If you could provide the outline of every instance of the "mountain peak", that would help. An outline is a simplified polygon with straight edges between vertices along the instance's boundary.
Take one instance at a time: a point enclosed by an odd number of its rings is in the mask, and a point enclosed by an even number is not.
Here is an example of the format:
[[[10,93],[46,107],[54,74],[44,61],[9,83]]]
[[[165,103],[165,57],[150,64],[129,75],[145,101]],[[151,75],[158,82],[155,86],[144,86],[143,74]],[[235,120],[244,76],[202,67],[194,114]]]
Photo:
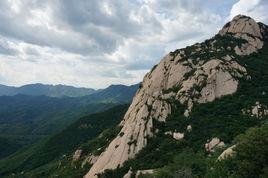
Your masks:
[[[160,130],[156,127],[160,123],[166,123],[174,110],[180,108],[184,118],[191,117],[191,113],[192,109],[200,104],[208,103],[227,95],[231,95],[237,92],[239,88],[240,81],[247,83],[251,78],[247,69],[237,58],[249,55],[256,52],[263,47],[265,39],[262,34],[263,26],[259,24],[249,17],[240,15],[225,25],[218,35],[201,43],[196,44],[182,49],[178,49],[166,55],[150,72],[146,74],[141,85],[132,101],[132,103],[129,108],[120,124],[121,129],[120,133],[113,139],[105,150],[91,167],[85,178],[90,178],[97,177],[96,175],[104,172],[104,170],[115,169],[122,166],[127,160],[132,159],[147,145],[148,139],[154,137]],[[184,132],[179,132],[174,128],[170,133],[177,138],[184,137]],[[178,108],[174,108],[174,103],[177,103]]]
[[[237,14],[239,15],[234,16],[232,20],[233,22],[233,20],[246,19],[253,19],[251,17],[241,14]]]
[[[262,37],[261,30],[259,25],[255,20],[250,17],[243,15],[236,15],[231,21],[224,25],[225,26],[221,29],[219,33],[220,35],[233,34],[237,37],[241,37],[245,35],[249,35],[257,38],[262,39]]]

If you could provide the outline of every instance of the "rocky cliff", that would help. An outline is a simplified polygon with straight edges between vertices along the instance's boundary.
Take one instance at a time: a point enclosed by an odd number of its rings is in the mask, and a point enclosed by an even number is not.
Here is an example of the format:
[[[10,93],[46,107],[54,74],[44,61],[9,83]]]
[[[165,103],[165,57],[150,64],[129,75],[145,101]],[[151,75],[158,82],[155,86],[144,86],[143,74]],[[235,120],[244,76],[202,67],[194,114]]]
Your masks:
[[[122,165],[127,160],[132,158],[147,145],[148,138],[152,137],[157,131],[154,127],[154,122],[166,122],[168,115],[172,112],[171,101],[178,101],[185,106],[184,116],[187,117],[191,114],[192,109],[197,104],[210,102],[223,96],[232,94],[236,92],[238,88],[240,79],[244,78],[249,81],[252,77],[248,74],[247,69],[239,60],[241,56],[245,56],[256,52],[264,46],[263,38],[266,38],[267,27],[261,23],[257,23],[252,19],[246,16],[238,15],[230,22],[225,25],[216,36],[202,43],[198,43],[188,47],[171,52],[162,59],[158,65],[145,75],[144,79],[120,125],[122,128],[120,132],[99,157],[85,176],[88,178],[97,177],[97,175],[107,169],[114,169]]]

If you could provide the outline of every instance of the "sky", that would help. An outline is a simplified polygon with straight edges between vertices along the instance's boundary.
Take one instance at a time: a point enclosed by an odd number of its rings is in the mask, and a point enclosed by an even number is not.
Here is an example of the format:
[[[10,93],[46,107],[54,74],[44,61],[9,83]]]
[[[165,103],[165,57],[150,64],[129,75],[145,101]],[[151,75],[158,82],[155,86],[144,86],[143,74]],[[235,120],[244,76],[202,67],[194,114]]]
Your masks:
[[[268,24],[268,0],[161,0],[53,0],[0,0],[0,84],[12,86],[19,86],[33,83],[56,84],[62,84],[80,87],[103,88],[113,84],[123,84],[128,85],[140,82],[145,74],[169,52],[207,39],[215,35],[225,23],[236,15],[241,14],[250,16],[256,20]]]

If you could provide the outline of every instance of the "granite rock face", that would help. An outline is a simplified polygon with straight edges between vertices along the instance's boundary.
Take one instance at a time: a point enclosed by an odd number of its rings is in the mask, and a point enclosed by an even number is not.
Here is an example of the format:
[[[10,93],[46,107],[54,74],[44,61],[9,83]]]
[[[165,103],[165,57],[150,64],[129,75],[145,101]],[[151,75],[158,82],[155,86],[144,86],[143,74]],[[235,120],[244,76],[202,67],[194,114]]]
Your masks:
[[[114,139],[100,156],[85,176],[87,178],[98,177],[95,175],[101,173],[107,169],[115,169],[129,159],[134,158],[137,153],[147,145],[147,139],[155,134],[154,121],[165,122],[172,111],[170,100],[179,102],[187,108],[184,113],[185,117],[190,116],[192,108],[196,105],[202,103],[210,102],[218,98],[235,93],[238,89],[239,79],[244,78],[250,79],[247,73],[246,67],[240,64],[236,57],[240,55],[247,55],[255,52],[263,46],[262,37],[262,27],[252,19],[245,16],[236,16],[232,21],[225,25],[218,35],[222,37],[231,36],[236,39],[244,40],[242,44],[234,46],[229,46],[225,48],[218,46],[218,38],[215,37],[203,43],[198,43],[190,47],[174,51],[165,56],[150,72],[145,75],[144,79],[120,125],[122,128],[119,134]],[[224,50],[224,55],[219,55]],[[192,127],[186,129],[191,131]]]
[[[263,39],[262,31],[261,27],[256,21],[249,17],[241,15],[237,15],[231,22],[227,23],[219,33],[221,35],[232,34],[236,37],[247,40],[248,42],[244,44],[240,47],[236,46],[235,51],[238,55],[248,55],[252,53],[257,51],[257,50],[262,48],[263,44],[262,38]]]

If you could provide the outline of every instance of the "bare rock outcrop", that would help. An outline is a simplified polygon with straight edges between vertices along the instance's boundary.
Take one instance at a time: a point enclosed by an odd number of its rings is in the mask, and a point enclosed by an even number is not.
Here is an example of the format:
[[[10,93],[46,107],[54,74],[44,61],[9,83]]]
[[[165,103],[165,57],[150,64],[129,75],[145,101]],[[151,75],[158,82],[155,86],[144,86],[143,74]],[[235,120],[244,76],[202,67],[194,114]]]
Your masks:
[[[240,47],[236,46],[235,50],[236,54],[241,55],[248,55],[252,53],[257,51],[257,50],[262,48],[263,44],[262,38],[263,39],[262,31],[261,27],[256,21],[249,17],[241,15],[238,15],[234,17],[232,21],[226,24],[219,33],[221,35],[232,34],[236,37],[246,40],[247,42]]]
[[[97,160],[99,156],[93,155],[93,154],[85,158],[81,165],[81,169],[82,168],[88,163],[91,165],[93,165]]]
[[[225,146],[224,142],[222,140],[221,142],[219,138],[212,138],[210,142],[209,140],[209,142],[205,144],[205,147],[206,151],[210,152],[214,152],[215,148],[221,148]]]
[[[173,139],[178,140],[182,140],[184,137],[184,133],[176,132],[168,131],[164,133],[166,134],[165,135],[173,136],[172,137]]]
[[[217,160],[221,161],[222,160],[226,159],[228,157],[232,156],[234,154],[234,150],[233,149],[237,146],[235,145],[232,146],[223,151],[220,156],[219,156]]]
[[[266,105],[262,104],[258,101],[256,101],[255,105],[251,106],[251,107],[246,109],[242,109],[242,113],[245,115],[250,115],[251,117],[255,117],[259,119],[261,119],[266,116],[268,115],[268,107]]]
[[[77,161],[81,158],[82,150],[81,149],[77,149],[73,155],[73,161]]]
[[[129,169],[129,171],[122,177],[125,178],[131,178],[131,177],[133,173],[131,169]]]
[[[219,34],[223,35],[227,33],[231,33],[233,34],[240,35],[237,37],[241,37],[244,35],[242,34],[250,35],[255,37],[262,38],[261,30],[258,23],[253,19],[247,16],[241,15],[237,15],[229,22],[220,30]]]
[[[136,173],[135,178],[137,178],[141,176],[141,175],[152,174],[153,174],[154,169],[153,171],[153,169],[150,169],[146,170],[138,170]]]
[[[192,130],[192,126],[190,125],[188,125],[186,129],[188,131],[186,132],[191,132]]]
[[[238,82],[237,78],[247,75],[246,69],[233,60],[227,62],[224,57],[221,59],[212,59],[205,63],[196,67],[193,72],[192,76],[187,79],[183,80],[180,84],[181,88],[176,95],[176,96],[180,101],[188,106],[188,110],[186,110],[185,115],[187,117],[193,106],[193,103],[203,103],[210,102],[216,99],[226,95],[232,94],[236,92],[238,86]]]
[[[129,108],[120,124],[123,135],[118,134],[105,150],[99,157],[85,176],[87,178],[94,178],[98,174],[107,169],[115,169],[129,159],[134,158],[137,153],[147,145],[148,138],[152,137],[157,131],[154,127],[154,122],[165,122],[171,112],[172,107],[170,101],[178,101],[187,108],[184,113],[185,117],[190,117],[192,109],[196,104],[210,102],[218,98],[235,93],[238,89],[239,79],[245,77],[249,79],[246,68],[239,63],[234,52],[240,50],[241,55],[247,55],[259,49],[263,46],[261,29],[255,21],[242,16],[237,16],[218,33],[222,36],[231,35],[235,38],[244,40],[242,46],[238,46],[237,50],[229,46],[225,49],[230,51],[224,56],[218,54],[224,49],[217,45],[216,37],[203,43],[198,43],[193,46],[171,52],[162,59],[150,72],[146,74],[141,85],[134,98]],[[214,147],[210,144],[207,149],[212,150]],[[222,145],[221,141],[215,145]]]
[[[122,127],[123,136],[118,135],[110,144],[106,150],[102,153],[96,163],[92,167],[86,177],[96,177],[96,173],[100,173],[107,169],[114,169],[118,166],[120,166],[127,160],[134,157],[147,143],[147,138],[153,136],[153,118],[163,122],[171,112],[171,107],[168,103],[163,100],[159,99],[161,92],[167,85],[166,77],[167,73],[166,74],[167,63],[173,58],[169,55],[164,58],[156,68],[145,76],[141,88],[137,91],[136,95],[133,99],[132,103],[120,124]]]
[[[176,132],[173,133],[173,138],[176,140],[182,140],[184,137],[184,133]]]

